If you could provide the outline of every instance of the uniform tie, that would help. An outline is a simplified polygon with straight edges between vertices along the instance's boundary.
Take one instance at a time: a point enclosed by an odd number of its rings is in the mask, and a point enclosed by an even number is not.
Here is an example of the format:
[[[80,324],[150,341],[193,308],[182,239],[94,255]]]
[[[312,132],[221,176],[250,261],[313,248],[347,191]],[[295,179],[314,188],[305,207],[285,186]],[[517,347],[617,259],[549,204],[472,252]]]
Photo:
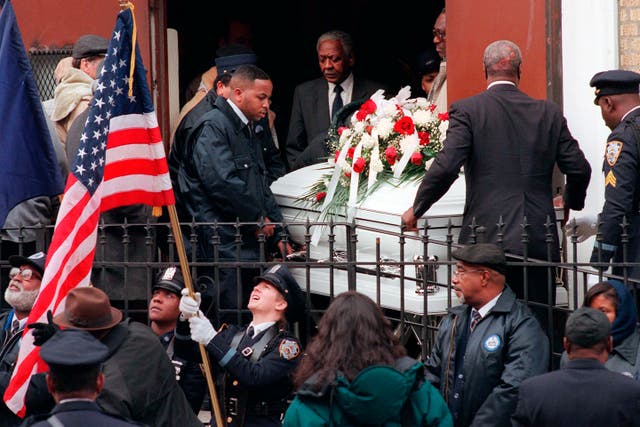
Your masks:
[[[11,329],[11,335],[15,335],[19,330],[20,325],[20,321],[18,319],[14,319],[12,322]]]
[[[254,335],[254,328],[253,326],[249,326],[247,330],[247,331],[246,335],[251,339],[253,339]]]
[[[334,91],[335,95],[332,107],[332,120],[334,120],[337,113],[343,106],[343,103],[341,95],[343,88],[339,85],[334,86]]]
[[[478,310],[474,309],[472,309],[471,316],[472,314],[472,319],[470,325],[470,331],[472,332],[478,323],[482,318]]]

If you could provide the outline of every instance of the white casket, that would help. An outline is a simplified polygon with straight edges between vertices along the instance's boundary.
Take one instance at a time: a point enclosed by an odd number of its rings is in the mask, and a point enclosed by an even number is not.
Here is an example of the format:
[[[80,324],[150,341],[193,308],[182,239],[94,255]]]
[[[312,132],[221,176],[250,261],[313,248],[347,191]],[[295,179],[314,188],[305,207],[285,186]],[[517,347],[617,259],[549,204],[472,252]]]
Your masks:
[[[273,183],[271,188],[283,212],[284,218],[295,241],[302,243],[309,240],[317,228],[321,226],[319,243],[309,246],[311,260],[299,268],[293,267],[292,271],[301,286],[316,294],[330,296],[348,290],[348,273],[346,268],[333,268],[326,261],[330,260],[348,262],[337,254],[355,245],[355,259],[350,259],[357,267],[355,289],[366,294],[385,308],[404,311],[418,315],[438,315],[446,312],[448,306],[458,304],[455,293],[447,288],[451,272],[447,241],[457,243],[465,199],[465,182],[463,177],[457,179],[446,194],[427,211],[419,223],[421,230],[427,220],[429,241],[426,252],[429,259],[438,262],[429,264],[426,273],[431,285],[423,292],[421,275],[426,271],[421,257],[424,253],[424,244],[416,232],[405,233],[405,244],[401,246],[401,215],[413,202],[419,182],[405,183],[397,187],[386,183],[362,202],[354,212],[355,234],[355,243],[349,241],[346,224],[352,224],[345,218],[335,219],[334,232],[330,239],[330,227],[314,225],[309,229],[306,224],[307,219],[312,223],[318,221],[320,210],[300,202],[301,198],[326,171],[327,164],[323,163],[296,170],[282,177]],[[558,287],[557,304],[567,304],[567,294],[563,287]],[[393,264],[400,261],[403,250],[405,265]],[[333,258],[329,241],[333,239]]]
[[[446,265],[435,266],[430,277],[442,286],[430,286],[425,296],[421,290],[422,281],[416,280],[415,258],[424,254],[423,244],[416,233],[409,233],[404,246],[404,259],[411,264],[404,266],[404,279],[392,275],[400,276],[400,266],[392,263],[400,260],[401,247],[400,238],[402,213],[412,204],[419,182],[403,184],[400,188],[385,183],[357,207],[354,219],[357,240],[355,244],[356,263],[359,271],[356,278],[356,289],[378,301],[384,307],[399,310],[403,307],[405,311],[421,315],[425,313],[424,306],[426,301],[428,314],[440,314],[445,312],[449,304],[457,304],[456,294],[447,292],[448,272]],[[272,184],[271,188],[277,199],[294,240],[301,243],[308,239],[306,220],[313,222],[318,220],[319,210],[300,203],[299,199],[327,171],[326,164],[316,164],[294,171],[282,177]],[[452,222],[453,241],[456,242],[464,205],[465,191],[464,179],[458,179],[446,195],[424,215],[428,219],[430,241],[427,254],[439,260],[446,260],[448,223]],[[308,282],[311,292],[323,295],[337,294],[348,289],[347,272],[343,269],[322,268],[316,265],[310,269],[307,281],[307,268],[292,268],[294,275],[303,288]],[[309,245],[312,260],[331,260],[329,241],[330,230],[328,226],[312,226],[311,234],[321,227],[321,237],[317,245]],[[352,223],[343,217],[334,220],[337,224],[334,229],[334,252],[346,251],[349,242],[345,224]],[[376,258],[383,260],[383,270],[392,273],[387,275],[376,275]]]

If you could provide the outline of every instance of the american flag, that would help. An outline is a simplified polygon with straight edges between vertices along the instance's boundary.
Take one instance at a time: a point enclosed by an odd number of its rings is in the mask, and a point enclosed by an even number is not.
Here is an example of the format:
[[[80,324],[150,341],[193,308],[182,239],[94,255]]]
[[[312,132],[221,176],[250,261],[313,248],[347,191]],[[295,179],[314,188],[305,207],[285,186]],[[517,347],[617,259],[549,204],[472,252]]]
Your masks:
[[[127,9],[119,13],[76,156],[67,183],[47,257],[45,271],[39,294],[27,322],[46,322],[46,312],[51,309],[54,315],[64,311],[64,300],[69,290],[79,286],[88,286],[95,252],[98,222],[101,212],[120,206],[139,203],[155,206],[175,204],[162,140],[146,80],[145,72],[137,43],[135,47],[135,69],[130,75],[132,46],[134,42],[132,10]],[[39,347],[33,345],[33,337],[30,330],[26,329],[21,344],[18,360],[4,398],[8,407],[22,418],[25,413],[24,399],[31,375],[46,370],[46,364],[39,358]],[[132,93],[128,92],[132,82]]]

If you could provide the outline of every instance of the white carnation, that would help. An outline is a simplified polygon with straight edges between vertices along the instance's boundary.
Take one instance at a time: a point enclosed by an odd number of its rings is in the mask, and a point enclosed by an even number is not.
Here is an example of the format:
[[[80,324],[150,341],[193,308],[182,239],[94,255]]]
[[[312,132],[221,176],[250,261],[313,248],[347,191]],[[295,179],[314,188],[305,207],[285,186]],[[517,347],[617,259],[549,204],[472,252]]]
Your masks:
[[[429,105],[429,103],[426,98],[422,97],[419,97],[415,99],[416,106],[419,108],[424,109],[428,109]]]
[[[379,137],[386,139],[391,134],[393,130],[394,124],[391,118],[387,117],[382,117],[384,118],[381,118],[376,127]]]
[[[372,148],[376,142],[374,137],[373,137],[367,133],[363,133],[361,141],[362,143],[362,147],[368,149]]]
[[[414,112],[413,117],[414,123],[418,126],[422,127],[426,127],[433,118],[433,117],[432,113],[428,110],[423,110],[421,109]]]
[[[376,173],[382,172],[384,168],[384,164],[380,161],[379,157],[372,157],[370,163],[370,170]]]

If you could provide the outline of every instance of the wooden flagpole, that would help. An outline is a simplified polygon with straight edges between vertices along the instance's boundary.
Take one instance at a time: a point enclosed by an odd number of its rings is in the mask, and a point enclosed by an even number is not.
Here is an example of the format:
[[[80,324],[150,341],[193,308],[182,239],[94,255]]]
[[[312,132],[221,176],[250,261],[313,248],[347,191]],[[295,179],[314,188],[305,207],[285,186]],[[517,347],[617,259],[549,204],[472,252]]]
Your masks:
[[[185,285],[189,292],[189,296],[195,299],[195,293],[189,267],[185,249],[175,205],[166,205],[170,216],[171,227],[174,235],[182,273]],[[199,343],[199,347],[203,364],[204,371],[211,399],[211,403],[217,427],[224,427],[211,370],[209,359],[205,348],[203,344]],[[131,9],[133,14],[133,4],[128,0],[118,0],[121,10]],[[135,18],[134,21],[134,29],[132,55],[135,55]],[[132,60],[130,65],[133,67],[136,61]],[[130,79],[130,91],[133,86]]]

